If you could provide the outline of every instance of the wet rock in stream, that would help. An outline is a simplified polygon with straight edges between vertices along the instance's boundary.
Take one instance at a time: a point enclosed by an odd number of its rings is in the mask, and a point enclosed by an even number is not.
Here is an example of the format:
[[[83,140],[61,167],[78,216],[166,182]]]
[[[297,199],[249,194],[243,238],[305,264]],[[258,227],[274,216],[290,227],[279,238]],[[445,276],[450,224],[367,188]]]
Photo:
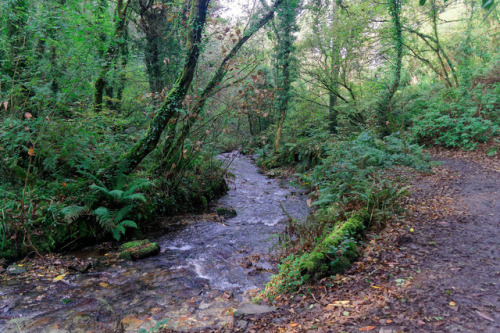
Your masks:
[[[120,247],[120,251],[119,257],[125,259],[132,259],[136,260],[138,259],[142,259],[156,255],[160,252],[160,247],[157,243],[153,243],[148,240],[141,240],[135,241],[128,242],[124,244]]]
[[[22,266],[15,264],[11,265],[7,268],[7,273],[10,275],[20,275],[26,273],[26,269]]]

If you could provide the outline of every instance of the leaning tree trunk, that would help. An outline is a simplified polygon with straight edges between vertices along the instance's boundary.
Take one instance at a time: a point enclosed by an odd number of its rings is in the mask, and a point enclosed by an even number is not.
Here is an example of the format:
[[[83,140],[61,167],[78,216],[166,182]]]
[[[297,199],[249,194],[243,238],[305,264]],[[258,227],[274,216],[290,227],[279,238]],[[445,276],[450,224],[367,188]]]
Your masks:
[[[177,113],[178,109],[182,108],[182,103],[188,91],[194,76],[200,53],[202,34],[205,24],[208,6],[211,0],[193,0],[191,4],[190,18],[188,24],[188,31],[186,43],[186,54],[182,71],[179,75],[178,79],[160,107],[156,115],[151,122],[148,130],[144,136],[126,153],[120,158],[115,167],[114,173],[119,172],[128,174],[132,172],[150,152],[154,150],[158,143],[162,133],[169,122]]]
[[[227,73],[229,68],[228,64],[236,55],[241,48],[252,36],[272,19],[277,8],[282,4],[284,0],[277,0],[265,16],[251,25],[249,29],[245,32],[243,36],[233,47],[220,64],[216,72],[201,94],[192,112],[193,116],[188,119],[181,129],[179,137],[173,142],[168,140],[169,146],[166,145],[164,149],[167,153],[163,158],[160,164],[161,168],[164,168],[171,158],[178,154],[193,125],[195,124],[197,117],[203,110],[206,102],[215,92]]]

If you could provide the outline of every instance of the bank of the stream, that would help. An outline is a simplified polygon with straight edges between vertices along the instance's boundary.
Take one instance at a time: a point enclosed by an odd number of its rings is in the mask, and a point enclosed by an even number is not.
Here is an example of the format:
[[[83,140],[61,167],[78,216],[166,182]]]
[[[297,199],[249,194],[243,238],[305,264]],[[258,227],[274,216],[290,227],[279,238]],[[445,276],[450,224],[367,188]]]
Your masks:
[[[237,155],[226,155],[227,159],[234,159],[230,168],[235,177],[231,180],[229,193],[218,201],[217,205],[234,208],[238,215],[234,218],[224,220],[211,213],[195,219],[177,219],[178,223],[165,225],[165,230],[157,233],[162,235],[152,239],[161,245],[160,255],[139,261],[118,260],[115,253],[106,248],[101,264],[83,274],[76,271],[74,266],[83,265],[99,252],[78,254],[79,258],[49,256],[33,261],[23,260],[19,275],[2,274],[0,294],[0,331],[5,332],[110,332],[119,331],[134,332],[142,328],[147,329],[162,321],[169,327],[184,330],[208,327],[229,327],[233,320],[233,311],[252,294],[252,290],[264,287],[275,267],[269,256],[269,251],[274,242],[273,235],[283,230],[289,214],[298,219],[304,219],[308,212],[306,197],[294,188],[287,187],[282,182],[268,178],[259,171],[250,158]],[[70,267],[66,266],[68,262],[76,263]]]
[[[408,332],[500,332],[500,267],[498,259],[500,255],[500,229],[499,225],[500,203],[500,159],[473,152],[447,152],[445,158],[440,150],[434,157],[441,165],[433,167],[434,174],[422,174],[405,171],[402,175],[409,179],[412,194],[406,201],[407,214],[391,220],[382,232],[369,232],[362,248],[363,255],[346,274],[329,277],[300,290],[299,294],[285,295],[277,298],[278,311],[272,314],[254,318],[250,326],[255,332],[356,332],[365,331],[385,333]]]

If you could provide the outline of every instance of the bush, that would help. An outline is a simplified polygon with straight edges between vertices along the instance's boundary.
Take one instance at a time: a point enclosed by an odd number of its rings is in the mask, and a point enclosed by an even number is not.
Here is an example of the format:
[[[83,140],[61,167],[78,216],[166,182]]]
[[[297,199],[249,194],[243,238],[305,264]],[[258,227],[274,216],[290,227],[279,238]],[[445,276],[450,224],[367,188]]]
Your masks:
[[[414,115],[412,131],[414,138],[421,143],[430,144],[453,148],[460,148],[468,150],[476,149],[478,143],[483,143],[500,134],[500,112],[498,112],[500,105],[500,72],[499,67],[488,75],[479,75],[467,85],[459,88],[444,89],[420,93],[419,103],[414,103],[412,112]]]

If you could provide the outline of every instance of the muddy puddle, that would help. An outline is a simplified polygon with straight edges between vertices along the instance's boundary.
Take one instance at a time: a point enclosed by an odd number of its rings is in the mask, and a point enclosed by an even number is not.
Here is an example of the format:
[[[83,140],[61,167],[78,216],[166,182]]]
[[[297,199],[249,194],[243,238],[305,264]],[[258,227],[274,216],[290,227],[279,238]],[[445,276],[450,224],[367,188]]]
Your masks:
[[[273,236],[284,228],[287,218],[284,210],[296,219],[305,219],[308,212],[305,196],[296,189],[288,187],[261,174],[250,158],[227,154],[224,158],[233,160],[230,169],[235,176],[230,183],[231,191],[217,202],[219,206],[233,207],[238,213],[237,217],[222,222],[210,220],[187,223],[164,235],[151,240],[158,242],[162,249],[160,255],[139,261],[124,261],[84,274],[71,272],[58,281],[40,279],[31,281],[13,276],[0,285],[0,332],[113,332],[118,331],[135,332],[141,329],[148,329],[160,323],[179,330],[224,326],[232,324],[232,311],[257,288],[262,288],[269,279],[273,267],[269,260],[269,251],[275,240]],[[79,253],[82,258],[96,253]]]

